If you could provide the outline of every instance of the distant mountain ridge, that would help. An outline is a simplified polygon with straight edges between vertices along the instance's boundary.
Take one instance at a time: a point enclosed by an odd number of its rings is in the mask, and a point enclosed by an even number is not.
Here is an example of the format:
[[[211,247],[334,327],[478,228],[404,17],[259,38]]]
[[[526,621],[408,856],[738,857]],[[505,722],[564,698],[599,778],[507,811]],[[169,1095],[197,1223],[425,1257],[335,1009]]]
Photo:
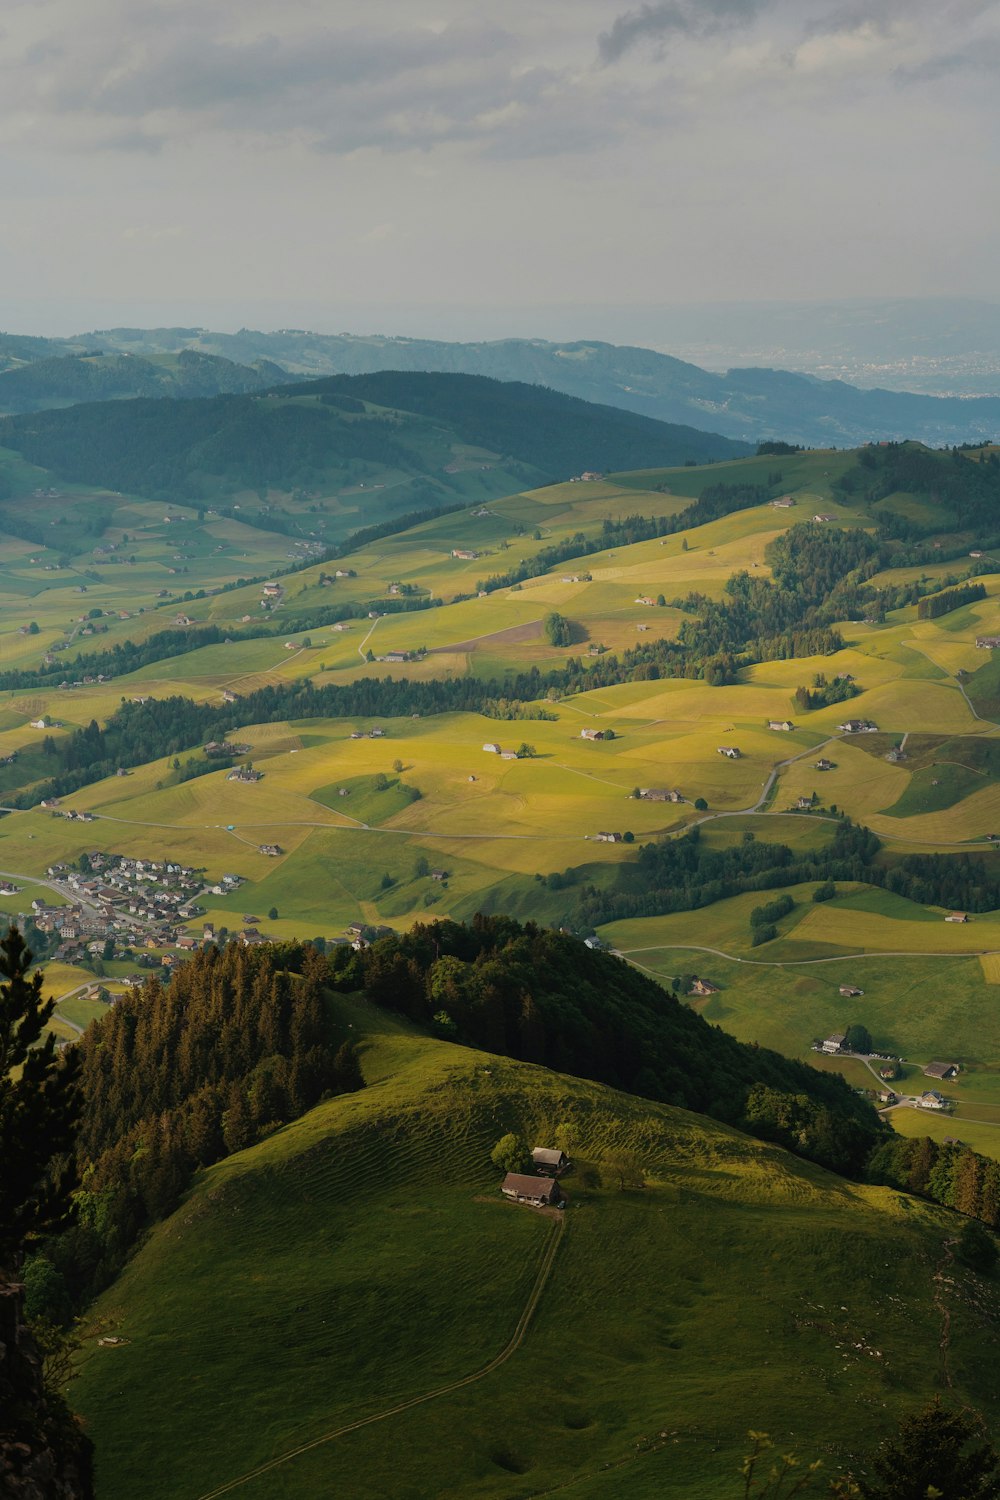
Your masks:
[[[185,348],[178,352],[149,358],[128,353],[106,352],[98,348],[88,352],[43,356],[0,371],[0,414],[22,414],[85,402],[150,397],[192,398],[259,391],[291,378],[280,365],[263,358],[245,366],[223,357]],[[4,358],[4,340],[0,340],[0,358]]]
[[[22,387],[4,384],[7,377],[0,372],[0,411],[26,410],[88,397],[69,396],[58,356],[78,356],[94,348],[143,360],[190,351],[228,361],[232,371],[272,370],[271,385],[288,373],[302,377],[372,374],[382,370],[464,373],[545,386],[592,402],[750,442],[774,437],[811,446],[848,447],[875,440],[914,438],[934,446],[974,441],[1000,436],[1000,397],[941,397],[856,387],[843,382],[771,368],[734,369],[720,375],[654,350],[587,340],[560,343],[530,339],[454,343],[377,335],[328,335],[288,329],[265,333],[245,328],[234,334],[184,327],[155,329],[115,328],[60,342],[0,336],[0,367],[17,368],[21,380],[34,361],[45,359],[49,369],[32,396],[32,407],[10,405]],[[196,392],[138,389],[107,391],[104,395],[192,394]],[[54,381],[48,404],[44,392],[46,380]]]
[[[677,466],[743,457],[749,445],[689,427],[663,423],[628,411],[595,405],[539,386],[454,374],[384,372],[376,375],[279,385],[267,392],[172,400],[113,400],[0,418],[0,444],[62,479],[155,498],[201,500],[249,489],[291,490],[347,483],[390,485],[401,509],[450,503],[463,493],[461,470],[475,470],[482,498],[573,477],[586,470],[605,471]]]

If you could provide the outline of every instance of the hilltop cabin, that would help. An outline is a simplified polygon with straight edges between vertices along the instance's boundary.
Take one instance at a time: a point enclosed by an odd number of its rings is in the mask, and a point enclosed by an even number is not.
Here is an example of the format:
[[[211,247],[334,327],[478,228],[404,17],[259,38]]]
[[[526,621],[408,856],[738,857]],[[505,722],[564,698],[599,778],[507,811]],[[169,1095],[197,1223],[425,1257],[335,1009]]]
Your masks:
[[[711,982],[695,976],[688,994],[692,996],[706,997],[718,993],[720,987],[715,985]]]
[[[605,739],[605,731],[600,729],[586,728],[580,729],[580,737],[589,741],[600,741]]]
[[[825,758],[822,758],[813,764],[816,770],[825,772],[833,769],[834,765],[831,761]]]
[[[944,920],[949,923],[968,923],[969,919],[968,914],[961,912],[952,912],[945,915]]]
[[[717,753],[729,759],[737,759],[741,758],[741,752],[736,746],[722,746],[717,748]]]
[[[684,798],[678,789],[655,788],[639,788],[639,799],[654,802],[682,803]]]
[[[1000,635],[987,635],[977,637],[975,642],[976,648],[992,650],[1000,648]]]
[[[501,754],[501,747],[498,743],[492,742],[485,742],[482,747],[484,752],[499,755]]]
[[[781,721],[769,720],[767,726],[769,730],[775,731],[790,732],[795,729],[794,723],[790,721]]]
[[[537,1206],[562,1206],[564,1195],[556,1179],[540,1178],[526,1174],[508,1173],[501,1185],[501,1192],[509,1201]]]
[[[940,1081],[945,1081],[956,1076],[959,1071],[959,1065],[948,1062],[933,1061],[922,1069],[925,1076],[934,1078]]]
[[[532,1161],[536,1174],[547,1177],[556,1177],[570,1167],[570,1161],[563,1151],[555,1148],[534,1147],[532,1151]]]
[[[615,843],[622,842],[623,836],[621,832],[616,832],[600,831],[594,835],[595,841],[611,843]]]
[[[834,1055],[840,1053],[845,1049],[846,1034],[832,1034],[822,1042],[821,1050],[828,1055]]]
[[[936,1090],[929,1090],[922,1094],[917,1101],[919,1107],[929,1109],[944,1110],[947,1106],[947,1102],[943,1096]]]

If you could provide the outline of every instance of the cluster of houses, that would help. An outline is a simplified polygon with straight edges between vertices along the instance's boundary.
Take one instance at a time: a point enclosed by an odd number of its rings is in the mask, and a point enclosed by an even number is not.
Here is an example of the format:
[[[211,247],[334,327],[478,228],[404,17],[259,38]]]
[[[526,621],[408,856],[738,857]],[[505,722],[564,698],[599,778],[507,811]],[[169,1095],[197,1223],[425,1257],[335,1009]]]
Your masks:
[[[487,742],[483,744],[483,752],[494,754],[505,760],[517,760],[517,755],[515,750],[504,750],[498,742]]]
[[[350,735],[351,740],[358,740],[366,738],[371,739],[380,739],[385,737],[385,730],[379,726],[374,726],[370,730],[366,731],[359,729],[353,730]]]
[[[531,1152],[533,1173],[508,1172],[500,1186],[501,1193],[509,1201],[536,1207],[565,1207],[566,1197],[558,1180],[572,1165],[565,1153],[555,1148],[534,1147]]]
[[[678,804],[684,802],[684,797],[678,789],[656,788],[638,788],[638,799],[658,803],[673,803]]]
[[[977,648],[982,649],[992,650],[1000,648],[1000,635],[983,635],[976,638],[975,644]]]

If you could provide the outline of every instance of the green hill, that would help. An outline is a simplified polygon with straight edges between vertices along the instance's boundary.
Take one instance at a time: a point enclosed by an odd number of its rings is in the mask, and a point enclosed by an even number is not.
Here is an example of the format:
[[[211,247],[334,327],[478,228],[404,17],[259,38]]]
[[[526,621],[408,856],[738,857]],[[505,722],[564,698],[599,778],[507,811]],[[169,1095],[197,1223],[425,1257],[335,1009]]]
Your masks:
[[[423,1037],[358,1002],[339,1000],[336,1024],[360,1042],[368,1088],[322,1105],[256,1146],[204,1172],[179,1210],[159,1227],[90,1315],[80,1376],[70,1393],[97,1445],[100,1500],[143,1494],[153,1500],[206,1496],[296,1448],[306,1450],[232,1491],[258,1497],[522,1496],[569,1486],[579,1497],[732,1496],[748,1427],[839,1471],[935,1388],[995,1414],[995,1292],[950,1262],[948,1216],[888,1190],[858,1187],[706,1119],[533,1067]],[[502,1203],[488,1152],[501,1134],[515,1130],[529,1144],[550,1140],[561,1124],[577,1138],[563,1223]],[[510,1348],[549,1252],[555,1256],[520,1345]],[[444,1388],[443,1394],[324,1442],[323,1437]],[[644,1171],[645,1188],[620,1191],[618,1174]]]
[[[86,402],[143,397],[194,398],[262,390],[288,378],[280,366],[266,359],[242,366],[226,359],[185,349],[174,355],[160,355],[151,359],[128,354],[104,353],[97,351],[44,358],[0,372],[0,414],[27,413]]]
[[[510,385],[473,376],[389,375],[356,381],[347,379],[278,388],[265,397],[232,394],[211,399],[84,404],[0,420],[0,444],[62,479],[173,500],[209,498],[247,488],[289,490],[320,485],[337,478],[368,482],[422,477],[437,491],[462,491],[461,473],[472,470],[484,497],[512,491],[511,469],[526,483],[567,479],[584,470],[618,469],[712,461],[748,452],[746,445],[706,433],[600,407],[536,387]],[[31,367],[15,376],[27,380]]]

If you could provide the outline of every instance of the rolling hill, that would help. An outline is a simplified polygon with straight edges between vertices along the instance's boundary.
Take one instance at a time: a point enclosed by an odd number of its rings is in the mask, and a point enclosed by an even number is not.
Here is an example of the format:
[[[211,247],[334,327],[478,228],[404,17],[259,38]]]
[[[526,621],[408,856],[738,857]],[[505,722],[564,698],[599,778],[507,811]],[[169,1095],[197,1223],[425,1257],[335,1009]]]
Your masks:
[[[134,398],[188,398],[259,391],[290,378],[273,361],[259,360],[246,367],[220,357],[182,348],[178,353],[147,358],[128,354],[94,352],[45,358],[0,371],[0,415],[26,413],[88,402]]]
[[[895,1192],[853,1185],[704,1118],[549,1071],[433,1040],[346,996],[335,1001],[335,1027],[360,1042],[367,1088],[332,1101],[202,1174],[181,1207],[156,1230],[87,1318],[82,1366],[70,1393],[97,1445],[100,1500],[145,1493],[152,1500],[239,1494],[307,1500],[341,1490],[357,1497],[519,1496],[566,1488],[583,1497],[731,1496],[749,1428],[770,1431],[782,1449],[821,1459],[830,1475],[854,1465],[901,1415],[941,1386],[995,1419],[998,1388],[987,1352],[997,1339],[996,1289],[952,1262],[948,1216]],[[546,1142],[560,1126],[574,1137],[568,1208],[555,1218],[502,1202],[488,1153],[504,1132]],[[621,1160],[645,1179],[641,1190],[618,1187]]]
[[[197,328],[132,329],[120,327],[61,341],[0,336],[0,368],[10,367],[10,377],[0,375],[0,411],[20,411],[110,395],[186,394],[182,371],[170,376],[161,363],[190,351],[222,362],[215,367],[203,362],[196,375],[206,386],[216,378],[218,391],[255,388],[232,383],[276,366],[291,375],[274,374],[270,380],[338,374],[373,374],[383,370],[469,374],[547,387],[598,404],[632,411],[657,420],[705,429],[751,444],[771,437],[815,447],[852,446],[869,441],[912,438],[935,445],[992,439],[1000,432],[1000,397],[931,396],[832,379],[768,366],[737,367],[720,374],[651,349],[587,339],[554,342],[537,338],[458,343],[378,335],[316,334],[299,330],[219,332]],[[939,316],[935,328],[935,347],[948,344]],[[789,330],[776,313],[775,346]],[[915,362],[919,365],[926,345],[912,336]],[[102,362],[80,358],[95,348],[106,351]],[[113,389],[98,390],[98,380],[113,381]]]
[[[453,474],[468,468],[482,475],[485,494],[508,493],[513,487],[504,476],[519,465],[522,480],[546,483],[585,471],[706,462],[747,453],[747,445],[688,427],[678,427],[538,388],[471,376],[410,374],[279,387],[263,396],[232,395],[200,400],[146,400],[76,405],[68,409],[0,419],[0,445],[64,480],[166,499],[205,499],[247,488],[287,491],[329,483],[337,476],[357,482],[388,471],[397,478],[420,479],[446,490]]]

